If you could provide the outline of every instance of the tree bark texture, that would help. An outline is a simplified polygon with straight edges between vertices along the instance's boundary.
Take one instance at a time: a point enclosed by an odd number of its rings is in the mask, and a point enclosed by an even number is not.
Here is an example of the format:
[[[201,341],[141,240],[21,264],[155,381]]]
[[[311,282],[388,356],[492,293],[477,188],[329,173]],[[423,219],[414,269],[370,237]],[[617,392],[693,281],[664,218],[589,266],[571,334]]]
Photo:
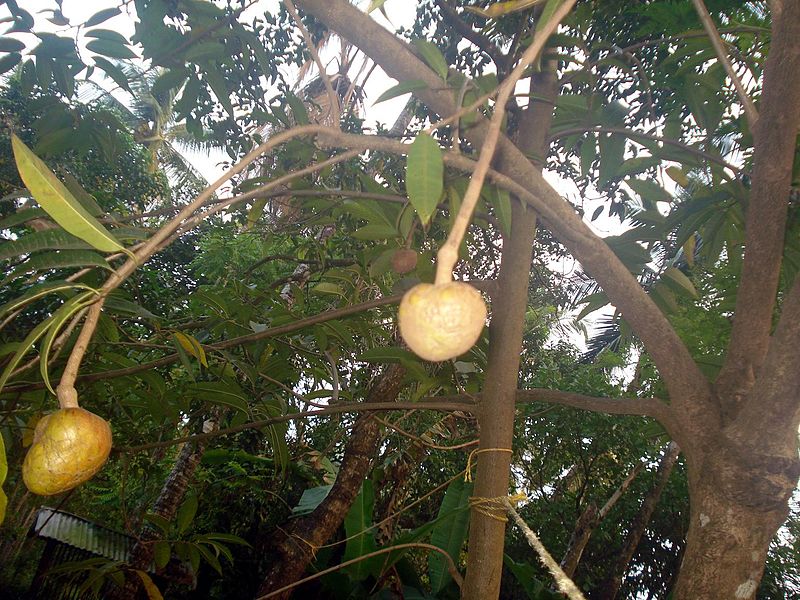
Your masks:
[[[598,592],[592,596],[600,600],[612,600],[616,597],[629,564],[636,550],[662,494],[680,454],[680,447],[672,441],[667,448],[659,463],[655,483],[647,493],[626,537],[623,547],[610,569],[606,580],[598,588]]]
[[[206,444],[203,440],[193,443],[184,443],[176,460],[152,508],[151,513],[171,522],[184,499],[202,457]],[[128,559],[128,567],[132,570],[148,571],[153,563],[154,557],[155,542],[163,538],[163,533],[150,524],[144,524]],[[112,596],[112,600],[132,600],[137,598],[142,581],[137,575],[130,573],[126,576],[126,582],[124,588],[116,588]],[[216,429],[219,421],[213,420],[205,423],[212,423],[211,427]]]
[[[480,433],[474,495],[478,499],[494,499],[508,495],[511,453],[502,450],[512,448],[515,411],[515,402],[526,310],[528,305],[528,287],[532,248],[536,237],[537,215],[518,201],[512,204],[512,221],[511,234],[504,242],[497,292],[493,297],[486,378],[478,410]],[[474,506],[471,511],[466,576],[462,592],[463,600],[488,600],[499,596],[505,539],[505,520]],[[531,79],[531,93],[540,95],[546,101],[534,103],[521,115],[518,134],[522,147],[536,156],[543,156],[544,143],[552,117],[552,105],[546,100],[554,97],[556,89],[555,73],[545,64],[544,71]]]
[[[315,549],[325,544],[341,525],[356,497],[378,451],[382,439],[381,426],[372,415],[362,414],[356,421],[344,452],[344,456],[335,481],[328,495],[311,514],[296,519],[276,534],[276,539],[271,549],[270,564],[258,592],[257,598],[300,580],[308,565],[314,560]],[[391,402],[396,400],[402,388],[406,370],[400,364],[391,364],[369,391],[366,402]],[[292,594],[290,590],[272,597],[278,600],[286,600]]]

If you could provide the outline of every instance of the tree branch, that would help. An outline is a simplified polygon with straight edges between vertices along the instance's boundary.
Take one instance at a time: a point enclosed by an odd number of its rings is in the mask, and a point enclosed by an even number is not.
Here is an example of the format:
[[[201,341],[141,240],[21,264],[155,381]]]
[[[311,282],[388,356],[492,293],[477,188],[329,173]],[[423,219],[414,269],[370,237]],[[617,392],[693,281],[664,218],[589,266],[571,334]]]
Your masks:
[[[674,404],[682,406],[688,418],[703,419],[697,404],[710,396],[708,383],[679,337],[661,312],[609,247],[591,231],[574,210],[548,183],[522,152],[506,136],[501,136],[498,151],[503,173],[537,199],[550,228],[571,253],[600,284],[642,340],[664,378]],[[345,0],[298,0],[298,4],[336,32],[351,41],[381,66],[389,76],[401,81],[418,79],[426,83],[428,88],[414,93],[426,104],[441,115],[456,113],[452,90],[443,90],[441,79],[416,57],[409,47]],[[478,115],[476,125],[465,133],[476,147],[481,147],[487,131],[487,121]]]
[[[800,2],[793,0],[787,2],[773,1],[773,36],[765,68],[759,118],[754,130],[754,166],[745,226],[745,249],[731,335],[726,359],[715,386],[725,417],[733,415],[754,383],[764,362],[768,349],[784,247],[791,181],[800,117],[800,56],[796,42],[800,37]]]
[[[735,89],[740,99],[751,130],[753,130],[758,119],[758,113],[751,99],[748,95],[729,58],[725,49],[724,42],[717,29],[703,1],[704,0],[691,0],[704,28],[716,53],[718,59],[731,79]]]
[[[437,5],[448,23],[458,33],[465,39],[469,41],[490,57],[495,64],[497,69],[501,73],[507,71],[509,66],[509,57],[502,52],[490,39],[475,30],[461,18],[461,16],[447,0],[436,0]]]
[[[356,403],[336,405],[318,409],[280,415],[266,419],[246,423],[211,432],[198,434],[167,440],[134,446],[115,448],[114,453],[131,453],[213,438],[252,429],[259,429],[274,424],[305,418],[352,412],[373,412],[404,410],[416,410],[420,409],[444,412],[460,411],[469,412],[475,409],[474,403],[467,401],[453,401],[438,398],[434,400],[417,402]]]

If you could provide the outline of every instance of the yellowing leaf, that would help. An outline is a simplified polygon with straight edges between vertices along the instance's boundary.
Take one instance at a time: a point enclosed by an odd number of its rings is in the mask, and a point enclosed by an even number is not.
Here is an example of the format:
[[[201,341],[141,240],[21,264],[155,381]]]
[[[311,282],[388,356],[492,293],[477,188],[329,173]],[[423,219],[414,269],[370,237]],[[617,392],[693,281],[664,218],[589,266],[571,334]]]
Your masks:
[[[497,18],[515,12],[525,10],[538,4],[544,0],[509,0],[507,1],[497,2],[490,5],[485,9],[470,6],[466,7],[467,11],[489,18]]]
[[[148,596],[149,600],[163,600],[163,597],[158,588],[147,573],[141,570],[137,570],[135,571],[142,581],[143,586]]]
[[[126,251],[123,247],[81,204],[57,178],[44,162],[35,155],[16,135],[12,135],[12,146],[18,170],[23,181],[37,202],[63,229],[88,243],[97,249],[105,252]]]
[[[686,241],[683,246],[683,250],[687,263],[690,267],[694,267],[694,259],[696,244],[696,239],[693,233]]]
[[[205,352],[202,346],[193,336],[179,332],[174,332],[174,336],[183,349],[187,351],[190,354],[196,357],[203,366],[207,368],[208,366]]]
[[[679,185],[685,188],[689,186],[689,180],[683,170],[675,166],[670,166],[665,171],[668,176]]]

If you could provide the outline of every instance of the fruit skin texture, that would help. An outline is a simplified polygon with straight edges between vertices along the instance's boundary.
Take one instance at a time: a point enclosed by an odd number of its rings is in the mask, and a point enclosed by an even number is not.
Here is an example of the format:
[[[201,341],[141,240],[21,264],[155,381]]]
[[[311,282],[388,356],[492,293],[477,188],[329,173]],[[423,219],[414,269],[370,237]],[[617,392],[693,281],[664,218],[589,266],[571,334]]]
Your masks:
[[[415,251],[407,248],[399,248],[393,255],[391,261],[393,272],[400,274],[404,274],[413,271],[416,267],[418,260],[418,256]]]
[[[82,408],[63,408],[41,419],[35,429],[33,443],[24,459],[22,471],[25,484],[30,491],[36,494],[48,496],[69,490],[86,481],[99,471],[108,458],[111,449],[112,439],[110,426],[104,419]]]
[[[425,360],[434,361],[442,361],[457,357],[471,348],[479,338],[485,324],[487,313],[486,306],[479,292],[464,282],[451,282],[439,285],[425,284],[418,284],[405,294],[400,305],[398,317],[401,335],[413,352]]]

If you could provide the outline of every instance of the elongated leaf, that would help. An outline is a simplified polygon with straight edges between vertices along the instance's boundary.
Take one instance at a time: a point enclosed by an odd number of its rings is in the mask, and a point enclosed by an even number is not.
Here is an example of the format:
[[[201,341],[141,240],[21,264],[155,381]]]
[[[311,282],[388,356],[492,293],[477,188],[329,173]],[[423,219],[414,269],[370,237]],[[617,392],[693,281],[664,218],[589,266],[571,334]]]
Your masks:
[[[120,8],[114,7],[112,8],[105,9],[96,13],[89,18],[84,25],[87,27],[91,27],[99,24],[117,15],[121,14]]]
[[[125,74],[121,69],[110,61],[100,56],[93,56],[95,66],[103,70],[107,76],[111,79],[121,88],[129,92],[131,92],[127,76]]]
[[[409,150],[407,161],[406,185],[409,199],[417,212],[423,224],[427,224],[434,213],[443,191],[443,179],[444,167],[441,149],[436,141],[429,135],[422,133],[416,137]]]
[[[125,250],[117,241],[97,220],[92,217],[48,168],[17,136],[12,135],[12,144],[17,165],[22,179],[39,205],[64,229],[102,251],[111,252]]]
[[[118,32],[111,30],[98,28],[93,30],[88,31],[85,33],[86,37],[106,40],[123,45],[127,45],[128,40]]]
[[[66,172],[63,176],[64,180],[63,182],[67,188],[86,211],[94,217],[98,217],[104,214],[105,211],[98,205],[94,197],[85,190],[74,176],[70,173]]]
[[[361,491],[346,516],[344,521],[346,534],[348,538],[342,562],[363,556],[377,549],[373,531],[368,529],[372,524],[372,518],[374,502],[374,493],[372,481],[368,479],[363,483]],[[380,564],[380,556],[372,559],[363,560],[345,569],[353,581],[362,581],[370,575],[376,574]]]
[[[446,60],[437,46],[431,42],[423,39],[415,39],[413,42],[427,64],[440,77],[446,81],[448,72],[448,65]]]
[[[194,397],[203,401],[231,407],[248,414],[248,402],[240,388],[233,383],[215,382],[198,382],[189,386],[189,393]]]
[[[511,201],[509,193],[505,190],[495,186],[489,186],[487,189],[489,193],[487,194],[489,201],[493,208],[499,224],[502,235],[507,238],[511,233],[511,223],[512,219],[511,210]]]
[[[53,281],[36,285],[14,300],[8,302],[0,307],[0,317],[19,309],[37,300],[53,293],[75,289],[83,289],[91,291],[96,294],[98,292],[88,285],[63,281]]]
[[[416,356],[408,350],[397,347],[379,347],[367,350],[357,357],[357,361],[380,363],[394,363],[417,362]]]
[[[10,70],[14,67],[21,62],[22,58],[21,54],[17,53],[11,53],[4,56],[0,57],[0,75]]]
[[[219,575],[223,575],[221,565],[217,557],[213,554],[203,545],[198,544],[195,546],[200,553],[202,557]]]
[[[23,357],[29,352],[32,347],[47,331],[53,323],[53,316],[50,316],[35,327],[22,342],[0,376],[0,390],[1,392],[11,374],[16,368]]]
[[[407,80],[409,81],[404,81],[383,92],[376,100],[373,104],[377,104],[402,95],[427,88],[427,84],[421,80]]]
[[[67,301],[57,310],[51,315],[52,323],[42,341],[39,352],[40,356],[39,366],[43,380],[48,390],[55,395],[55,391],[50,382],[48,366],[50,351],[54,340],[69,319],[84,307],[91,303],[94,295],[92,292],[85,292],[75,296]]]
[[[0,244],[0,260],[11,258],[37,251],[57,249],[65,250],[78,249],[92,249],[91,245],[61,229],[49,229],[28,234],[15,240]]]
[[[86,44],[86,48],[91,51],[107,57],[121,59],[129,59],[136,58],[136,55],[129,47],[118,42],[105,39],[94,39]]]
[[[664,272],[662,276],[667,284],[671,283],[670,287],[674,290],[678,292],[693,298],[698,298],[698,292],[690,279],[681,271],[674,267],[668,267]]]
[[[208,366],[205,352],[202,346],[193,336],[179,332],[174,332],[174,336],[180,345],[189,353],[197,358],[202,365],[207,368]]]
[[[149,600],[163,600],[163,597],[157,586],[146,572],[139,570],[135,571],[142,581],[142,584],[147,594]]]
[[[46,218],[47,214],[40,208],[29,208],[15,212],[0,220],[0,230],[8,229],[8,228],[25,223],[32,220],[42,218]]]
[[[188,528],[194,519],[198,508],[198,498],[196,494],[192,494],[187,496],[183,503],[181,504],[176,517],[178,532],[182,534],[187,531]]]
[[[469,522],[468,501],[472,493],[473,485],[458,477],[448,487],[439,510],[438,518],[451,513],[456,513],[453,519],[440,523],[433,531],[431,537],[431,544],[444,549],[456,563],[462,547],[466,538]],[[432,552],[428,556],[429,574],[432,592],[437,595],[452,579],[446,560],[440,553]]]
[[[34,255],[15,269],[0,285],[3,285],[9,281],[23,274],[48,270],[78,267],[97,267],[113,271],[112,267],[103,259],[102,255],[89,250],[61,250],[63,251],[48,252]]]

